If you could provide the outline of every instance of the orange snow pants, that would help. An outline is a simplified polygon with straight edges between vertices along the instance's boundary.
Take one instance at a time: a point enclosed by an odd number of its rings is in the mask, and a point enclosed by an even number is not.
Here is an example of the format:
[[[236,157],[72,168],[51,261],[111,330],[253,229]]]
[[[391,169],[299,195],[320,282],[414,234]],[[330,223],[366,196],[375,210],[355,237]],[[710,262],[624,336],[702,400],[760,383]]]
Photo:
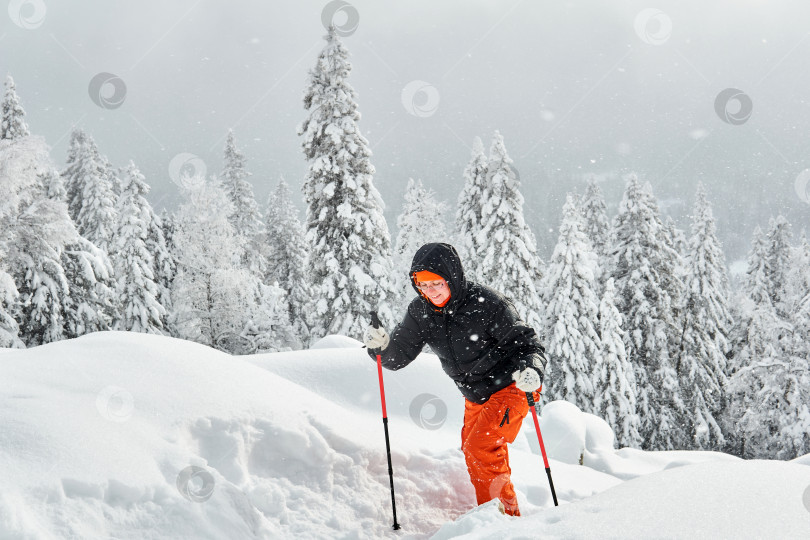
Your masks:
[[[507,443],[514,442],[529,408],[525,393],[519,390],[513,384],[492,395],[487,402],[480,404],[465,400],[465,408],[464,425],[462,429],[462,447],[471,481],[474,487],[478,505],[482,504],[498,497],[504,505],[506,514],[520,516],[515,492],[511,479],[511,470],[508,459]],[[535,393],[536,401],[540,397]]]

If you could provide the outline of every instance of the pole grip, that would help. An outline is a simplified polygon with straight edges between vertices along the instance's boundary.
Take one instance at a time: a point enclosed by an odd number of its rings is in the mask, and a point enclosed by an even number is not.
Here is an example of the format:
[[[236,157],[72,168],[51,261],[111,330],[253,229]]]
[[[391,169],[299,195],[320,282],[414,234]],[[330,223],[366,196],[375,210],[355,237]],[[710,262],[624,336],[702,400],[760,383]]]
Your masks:
[[[370,314],[371,324],[373,328],[380,328],[381,326],[381,322],[378,316],[378,315],[377,311],[371,311]]]

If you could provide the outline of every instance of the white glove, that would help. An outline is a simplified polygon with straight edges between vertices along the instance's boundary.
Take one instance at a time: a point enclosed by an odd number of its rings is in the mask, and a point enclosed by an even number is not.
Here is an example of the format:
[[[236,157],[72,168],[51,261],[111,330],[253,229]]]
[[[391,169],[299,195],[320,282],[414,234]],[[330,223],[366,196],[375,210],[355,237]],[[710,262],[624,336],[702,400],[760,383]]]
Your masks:
[[[389,343],[389,337],[386,331],[382,327],[376,328],[369,326],[366,330],[364,338],[364,342],[367,348],[372,349],[385,349]]]
[[[516,381],[516,387],[523,392],[533,392],[541,386],[542,382],[539,375],[535,369],[531,368],[525,368],[527,369],[515,371],[512,375],[512,379]]]

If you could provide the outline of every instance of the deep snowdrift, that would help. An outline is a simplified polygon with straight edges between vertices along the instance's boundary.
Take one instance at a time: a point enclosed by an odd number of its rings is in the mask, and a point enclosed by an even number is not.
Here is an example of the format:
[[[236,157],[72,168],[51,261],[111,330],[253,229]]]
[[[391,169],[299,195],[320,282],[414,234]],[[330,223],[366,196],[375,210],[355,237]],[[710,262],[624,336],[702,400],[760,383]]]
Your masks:
[[[163,337],[107,331],[26,351],[0,350],[0,538],[329,538],[428,537],[447,538],[728,537],[807,537],[810,532],[810,511],[802,501],[810,480],[807,456],[793,462],[746,462],[721,454],[689,452],[646,452],[612,449],[612,436],[602,421],[560,401],[545,406],[542,424],[561,507],[553,508],[532,424],[528,421],[510,452],[523,518],[504,517],[491,506],[476,508],[458,443],[463,401],[432,355],[424,354],[406,370],[385,374],[400,533],[393,532],[376,367],[355,341],[333,336],[307,351],[235,358],[199,345]]]

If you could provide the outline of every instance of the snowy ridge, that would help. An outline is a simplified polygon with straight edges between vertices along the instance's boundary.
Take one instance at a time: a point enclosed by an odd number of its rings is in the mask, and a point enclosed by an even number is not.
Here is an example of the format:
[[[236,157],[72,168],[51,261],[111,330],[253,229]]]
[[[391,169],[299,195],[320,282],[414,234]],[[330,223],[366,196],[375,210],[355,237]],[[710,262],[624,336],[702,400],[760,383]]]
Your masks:
[[[713,452],[648,452],[612,449],[612,434],[603,421],[561,401],[545,405],[542,424],[561,507],[553,509],[530,421],[510,450],[514,478],[524,518],[509,518],[487,504],[476,509],[458,441],[463,402],[433,356],[425,353],[408,369],[385,375],[400,533],[391,532],[390,496],[375,365],[356,341],[334,335],[308,351],[233,357],[200,345],[166,337],[120,332],[104,332],[26,350],[0,350],[3,384],[0,391],[0,539],[101,538],[441,538],[610,537],[803,537],[810,528],[810,512],[802,503],[803,491],[810,483],[807,455],[793,462],[749,462]]]

